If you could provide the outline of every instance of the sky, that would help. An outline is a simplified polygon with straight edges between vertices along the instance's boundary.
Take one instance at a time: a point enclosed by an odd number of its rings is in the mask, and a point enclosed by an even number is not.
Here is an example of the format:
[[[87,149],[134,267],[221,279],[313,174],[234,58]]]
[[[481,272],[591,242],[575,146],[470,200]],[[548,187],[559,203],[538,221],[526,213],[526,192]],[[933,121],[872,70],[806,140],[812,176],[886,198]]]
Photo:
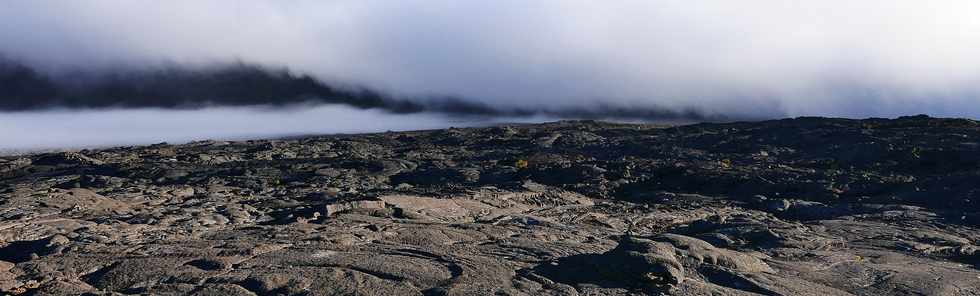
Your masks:
[[[632,0],[613,1],[543,0],[454,1],[450,0],[296,0],[292,1],[96,0],[8,0],[0,2],[0,54],[54,77],[74,71],[110,71],[175,66],[194,69],[224,63],[245,62],[309,75],[332,85],[350,85],[373,89],[405,100],[424,101],[440,97],[454,97],[494,108],[532,110],[577,110],[634,109],[668,110],[729,118],[776,118],[797,116],[890,117],[923,113],[935,116],[980,118],[980,29],[980,2],[965,0],[834,0],[812,1],[759,0],[734,1]]]

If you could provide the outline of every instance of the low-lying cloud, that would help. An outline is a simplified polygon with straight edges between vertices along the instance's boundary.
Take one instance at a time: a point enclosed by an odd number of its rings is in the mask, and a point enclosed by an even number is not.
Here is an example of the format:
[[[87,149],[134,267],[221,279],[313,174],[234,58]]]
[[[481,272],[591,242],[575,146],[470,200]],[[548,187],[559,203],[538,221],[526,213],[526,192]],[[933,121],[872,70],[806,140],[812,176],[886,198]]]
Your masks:
[[[0,134],[4,135],[4,140],[0,142],[0,154],[51,149],[106,147],[117,145],[143,145],[163,142],[174,143],[211,139],[222,140],[235,140],[322,134],[357,133],[435,129],[450,127],[481,126],[504,123],[537,122],[556,119],[545,117],[468,117],[462,118],[433,113],[393,114],[379,110],[365,110],[342,105],[293,105],[281,107],[208,107],[189,109],[138,108],[132,109],[68,110],[60,109],[0,114]]]
[[[244,61],[268,68],[288,67],[296,77],[308,74],[323,85],[358,85],[388,95],[383,103],[398,102],[414,108],[440,108],[440,98],[455,97],[460,105],[489,107],[483,111],[520,113],[559,109],[566,114],[648,113],[652,116],[692,114],[706,118],[749,118],[812,115],[863,117],[925,113],[937,116],[980,117],[980,33],[980,2],[964,0],[781,1],[777,0],[724,1],[632,0],[611,2],[578,0],[498,1],[483,3],[451,0],[211,1],[12,0],[0,2],[0,52],[50,77],[63,77],[79,69],[94,73],[122,69],[159,69],[177,65],[183,69]],[[320,96],[332,101],[345,96]]]

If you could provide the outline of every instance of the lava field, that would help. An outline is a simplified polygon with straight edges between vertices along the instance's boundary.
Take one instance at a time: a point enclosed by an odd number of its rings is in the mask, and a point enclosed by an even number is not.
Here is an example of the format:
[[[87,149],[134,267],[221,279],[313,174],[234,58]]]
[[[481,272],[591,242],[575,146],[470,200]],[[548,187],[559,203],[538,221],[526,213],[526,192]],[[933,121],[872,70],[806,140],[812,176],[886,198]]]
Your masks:
[[[243,141],[214,141],[0,156],[0,294],[45,295],[801,295],[980,295],[980,124],[976,120],[917,117],[855,120],[811,117],[757,122],[711,123],[678,126],[571,121],[540,124]]]

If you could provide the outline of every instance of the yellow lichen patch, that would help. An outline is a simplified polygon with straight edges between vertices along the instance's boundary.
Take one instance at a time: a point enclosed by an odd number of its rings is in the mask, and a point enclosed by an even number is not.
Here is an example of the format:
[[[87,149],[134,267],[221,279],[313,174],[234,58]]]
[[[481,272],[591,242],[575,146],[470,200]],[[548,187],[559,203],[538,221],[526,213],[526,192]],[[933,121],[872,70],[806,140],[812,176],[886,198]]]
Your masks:
[[[528,161],[524,159],[520,159],[515,162],[515,167],[519,169],[526,169],[528,166]]]

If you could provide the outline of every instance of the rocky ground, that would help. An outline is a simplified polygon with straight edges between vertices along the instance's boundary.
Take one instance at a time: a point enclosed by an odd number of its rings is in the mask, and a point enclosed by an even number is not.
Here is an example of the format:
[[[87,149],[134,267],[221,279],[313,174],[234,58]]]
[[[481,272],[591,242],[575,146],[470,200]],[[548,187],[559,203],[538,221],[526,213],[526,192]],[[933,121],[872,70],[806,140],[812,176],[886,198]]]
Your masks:
[[[980,123],[971,120],[918,117],[859,120],[804,118],[751,123],[703,124],[672,127],[583,122],[237,142],[204,142],[0,157],[0,293],[33,295],[120,294],[185,295],[977,295],[980,290]]]

